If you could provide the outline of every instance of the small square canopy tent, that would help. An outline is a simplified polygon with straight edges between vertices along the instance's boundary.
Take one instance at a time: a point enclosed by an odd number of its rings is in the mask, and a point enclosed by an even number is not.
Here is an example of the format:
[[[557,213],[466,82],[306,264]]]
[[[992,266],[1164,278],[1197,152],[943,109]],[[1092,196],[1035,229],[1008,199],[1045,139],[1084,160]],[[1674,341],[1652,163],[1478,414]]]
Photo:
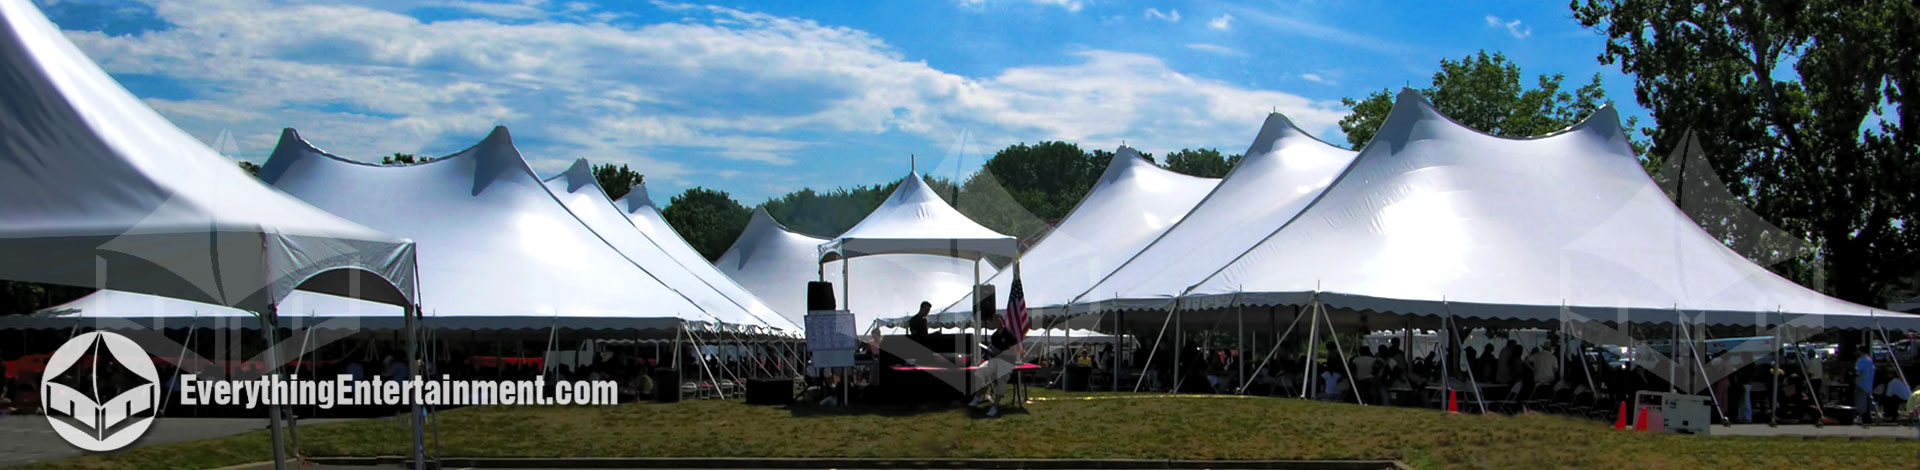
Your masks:
[[[856,324],[863,327],[881,315],[902,315],[912,313],[922,301],[943,305],[969,293],[968,285],[982,277],[993,276],[993,268],[958,258],[921,254],[874,256],[820,263],[818,247],[828,240],[796,233],[783,226],[762,207],[756,209],[744,231],[729,249],[715,264],[716,268],[765,301],[781,315],[797,323],[803,322],[807,309],[806,282],[819,280],[840,284],[844,273],[852,273],[861,280],[861,289],[838,292],[837,305],[853,305],[866,315],[856,315]],[[851,265],[843,271],[841,263]]]
[[[981,226],[942,200],[917,172],[910,172],[898,185],[891,195],[861,221],[839,236],[819,246],[820,263],[879,255],[931,255],[975,261],[990,261],[999,267],[1019,256],[1018,239]],[[857,327],[863,328],[882,315],[902,313],[898,311],[875,311],[872,306],[854,304],[840,306],[856,314]],[[850,298],[854,280],[861,278],[849,268],[849,263],[842,263],[842,298]],[[977,267],[973,270],[977,277],[967,285],[980,285]]]

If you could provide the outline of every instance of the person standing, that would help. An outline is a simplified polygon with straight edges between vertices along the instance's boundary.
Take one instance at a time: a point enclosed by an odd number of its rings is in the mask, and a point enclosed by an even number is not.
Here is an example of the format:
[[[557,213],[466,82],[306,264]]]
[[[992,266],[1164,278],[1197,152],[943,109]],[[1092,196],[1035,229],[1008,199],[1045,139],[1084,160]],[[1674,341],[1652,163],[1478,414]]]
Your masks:
[[[924,301],[920,303],[918,313],[911,317],[908,322],[909,337],[915,342],[924,345],[926,340],[929,335],[928,320],[928,316],[930,312],[931,306],[930,302]]]
[[[1869,346],[1863,344],[1855,346],[1855,352],[1858,356],[1855,362],[1854,370],[1855,376],[1853,382],[1854,409],[1857,423],[1862,425],[1871,424],[1873,420],[1874,401],[1872,397],[1872,393],[1874,382],[1875,368]]]

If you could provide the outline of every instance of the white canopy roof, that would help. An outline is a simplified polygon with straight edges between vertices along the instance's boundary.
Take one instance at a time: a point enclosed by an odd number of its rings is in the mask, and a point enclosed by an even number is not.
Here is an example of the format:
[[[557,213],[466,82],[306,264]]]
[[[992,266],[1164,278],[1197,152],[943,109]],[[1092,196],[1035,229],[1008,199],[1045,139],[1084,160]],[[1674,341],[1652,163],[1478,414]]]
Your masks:
[[[850,304],[842,294],[842,261],[831,261],[820,267],[818,248],[825,240],[791,232],[776,221],[762,208],[757,208],[743,233],[716,263],[718,269],[767,302],[782,315],[796,322],[803,322],[806,311],[806,282],[818,280],[823,271],[826,280],[835,284],[836,304],[856,313],[856,326],[863,329],[879,318],[912,315],[922,301],[945,305],[966,294],[974,280],[973,261],[943,256],[911,254],[854,258],[847,271],[855,279],[850,291],[853,298]],[[979,275],[983,279],[995,275],[992,268],[982,264]]]
[[[235,308],[149,295],[110,290],[101,290],[70,302],[41,310],[8,325],[47,328],[71,328],[76,320],[109,329],[122,325],[153,329],[176,328],[234,328],[257,329],[259,325],[252,313]],[[316,327],[352,330],[401,328],[404,320],[402,307],[297,290],[276,305],[280,326],[299,329],[311,325]]]
[[[821,259],[848,258],[882,254],[926,254],[971,259],[1009,260],[1019,252],[1016,238],[995,232],[976,223],[943,201],[916,171],[903,178],[890,197],[860,222],[841,235],[819,247]]]
[[[1681,309],[1696,323],[1704,310],[1708,324],[1780,323],[1763,313],[1820,314],[1825,327],[1860,327],[1911,321],[1915,316],[1888,313],[1826,297],[1752,264],[1700,229],[1651,181],[1629,146],[1613,109],[1606,107],[1564,133],[1516,141],[1482,134],[1444,118],[1415,92],[1403,91],[1376,137],[1323,196],[1285,226],[1192,288],[1181,305],[1197,309],[1238,305],[1301,304],[1316,292],[1329,308],[1414,315],[1548,322],[1560,320],[1563,304],[1573,314],[1600,321],[1673,322]]]
[[[1218,184],[1221,180],[1190,176],[1162,168],[1145,159],[1134,149],[1122,146],[1116,151],[1103,173],[1084,197],[1062,222],[1022,255],[1019,260],[1024,293],[1030,310],[1061,307],[1110,273],[1179,221]],[[966,321],[973,311],[972,294],[968,295],[946,307],[934,321],[940,323]],[[1002,300],[1010,294],[1012,270],[1003,270],[989,280]]]
[[[1079,295],[1071,310],[1164,308],[1172,299],[1286,223],[1309,204],[1353,161],[1354,152],[1325,143],[1304,132],[1283,115],[1276,113],[1267,116],[1256,138],[1237,165],[1192,211],[1108,276]],[[1292,269],[1311,269],[1306,266],[1296,266]]]
[[[762,324],[799,331],[803,323],[782,316],[760,298],[720,271],[674,230],[651,200],[643,183],[631,189],[628,194],[612,204],[624,212],[627,225],[636,229],[686,272],[690,273],[699,283],[741,309],[749,316]],[[586,179],[591,180],[591,173],[584,173]]]
[[[361,297],[406,306],[415,295],[412,242],[339,218],[265,186],[143,104],[85,56],[43,15],[25,0],[0,0],[0,202],[0,279],[119,289],[264,312],[296,288],[347,294],[351,283],[364,286]],[[365,272],[393,281],[359,281]]]
[[[317,150],[289,128],[260,173],[262,179],[289,193],[357,221],[420,240],[422,280],[432,327],[501,329],[550,327],[626,329],[673,328],[688,322],[710,322],[712,317],[623,256],[549,192],[517,152],[505,127],[499,127],[477,145],[447,157],[412,166],[386,167],[346,160]]]

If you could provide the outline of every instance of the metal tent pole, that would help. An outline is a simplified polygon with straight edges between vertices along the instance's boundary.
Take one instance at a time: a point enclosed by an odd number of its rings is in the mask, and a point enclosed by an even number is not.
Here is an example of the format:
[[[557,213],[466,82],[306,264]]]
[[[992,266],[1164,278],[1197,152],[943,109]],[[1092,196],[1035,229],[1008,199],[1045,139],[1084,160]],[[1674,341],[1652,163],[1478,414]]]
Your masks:
[[[1282,350],[1279,346],[1288,335],[1292,332],[1299,322],[1301,317],[1296,313],[1288,328],[1276,338],[1274,343],[1269,349],[1268,353],[1254,372],[1256,376],[1263,370],[1270,360]],[[1239,394],[1244,394],[1248,384],[1243,383]]]
[[[1314,373],[1316,351],[1318,339],[1318,310],[1310,307],[1317,304],[1319,300],[1317,291],[1311,300],[1312,304],[1307,308],[1309,316],[1309,336],[1305,351],[1305,362],[1303,376],[1302,398],[1311,399],[1316,380]]]
[[[1238,382],[1243,390],[1246,382],[1245,353],[1246,339],[1244,325],[1244,307],[1240,306],[1236,306],[1236,339],[1235,344],[1236,354],[1235,361],[1238,371]]]
[[[1335,352],[1340,359],[1342,368],[1345,372],[1351,388],[1358,404],[1365,406],[1364,394],[1358,387],[1350,366],[1350,361],[1344,352],[1344,347],[1339,344],[1337,330],[1331,321],[1330,316],[1325,313],[1323,304],[1316,299],[1315,308],[1320,311],[1319,319],[1325,322],[1328,327],[1329,337],[1333,339]]]
[[[1168,324],[1173,320],[1172,309],[1170,308],[1160,330],[1157,334],[1145,363],[1140,365],[1144,372],[1136,382],[1134,392],[1138,392],[1148,376],[1152,374],[1152,361],[1156,354],[1164,338]]]
[[[1778,422],[1779,396],[1779,381],[1781,373],[1784,372],[1784,365],[1780,356],[1784,355],[1783,338],[1785,331],[1784,318],[1781,314],[1782,324],[1775,325],[1773,329],[1774,349],[1773,353],[1776,358],[1768,371],[1772,379],[1772,384],[1769,391],[1771,395],[1769,402],[1770,409],[1768,413],[1770,426],[1777,426]],[[1776,315],[1781,315],[1780,307],[1776,307]]]
[[[286,452],[284,445],[282,423],[281,406],[277,401],[269,404],[268,411],[270,419],[270,436],[272,443],[273,464],[276,470],[285,470]],[[277,341],[273,313],[260,313],[260,321],[262,332],[265,337],[270,371],[275,372],[279,371],[277,350],[274,346]],[[277,312],[277,303],[268,303],[267,312]]]

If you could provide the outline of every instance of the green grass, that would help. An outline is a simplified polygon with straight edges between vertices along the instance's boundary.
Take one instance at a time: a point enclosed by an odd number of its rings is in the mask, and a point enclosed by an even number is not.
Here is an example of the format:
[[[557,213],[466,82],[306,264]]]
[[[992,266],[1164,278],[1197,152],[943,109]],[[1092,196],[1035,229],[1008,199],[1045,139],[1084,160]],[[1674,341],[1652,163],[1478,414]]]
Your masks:
[[[1435,411],[1333,404],[1281,399],[1048,393],[1026,413],[982,420],[960,408],[911,413],[819,413],[718,401],[602,407],[501,407],[462,409],[442,414],[439,430],[443,455],[479,457],[683,457],[1094,458],[1193,459],[1393,459],[1426,468],[1912,468],[1919,445],[1890,440],[1706,437],[1612,431],[1602,423],[1545,415],[1496,416],[1450,415]],[[270,459],[262,432],[213,440],[154,446],[113,455],[91,456],[33,465],[27,468],[153,469],[204,468]],[[300,428],[302,451],[311,456],[406,455],[410,439],[402,421],[381,419]]]

